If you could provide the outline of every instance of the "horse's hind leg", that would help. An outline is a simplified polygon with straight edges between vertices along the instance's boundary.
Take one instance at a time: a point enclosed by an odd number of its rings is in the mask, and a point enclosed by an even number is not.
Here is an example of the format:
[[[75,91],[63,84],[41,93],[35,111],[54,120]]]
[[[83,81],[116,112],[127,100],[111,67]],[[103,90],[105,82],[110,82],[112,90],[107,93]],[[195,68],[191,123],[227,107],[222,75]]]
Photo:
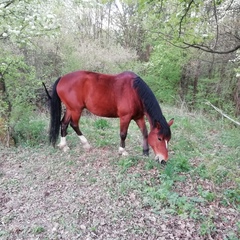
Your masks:
[[[77,134],[80,140],[83,145],[83,148],[87,150],[91,149],[90,148],[90,145],[85,137],[80,130],[79,125],[79,121],[81,114],[82,113],[77,112],[73,112],[71,118],[70,124],[71,126]]]
[[[70,111],[66,110],[66,111],[62,119],[61,124],[61,139],[59,145],[58,143],[58,147],[64,151],[65,152],[69,150],[69,146],[68,148],[66,141],[67,130],[71,117]]]

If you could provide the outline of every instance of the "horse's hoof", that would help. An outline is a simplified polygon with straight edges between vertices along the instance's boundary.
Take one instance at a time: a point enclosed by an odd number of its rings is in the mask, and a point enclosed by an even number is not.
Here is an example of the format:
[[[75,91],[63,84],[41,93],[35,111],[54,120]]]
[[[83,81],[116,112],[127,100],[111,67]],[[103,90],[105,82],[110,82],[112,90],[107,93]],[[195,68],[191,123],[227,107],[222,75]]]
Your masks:
[[[66,145],[63,145],[59,144],[57,145],[60,150],[63,150],[63,152],[67,152],[70,148]]]
[[[148,157],[149,155],[149,149],[147,150],[143,150],[143,156],[144,156]]]
[[[66,152],[70,150],[71,149],[67,146],[65,146],[62,148],[64,152]]]
[[[58,145],[57,145],[59,149],[64,150],[62,151],[67,152],[70,148],[69,149],[68,145],[59,143]]]
[[[119,155],[126,156],[128,156],[129,155],[127,151],[126,152],[125,148],[119,147]]]
[[[122,152],[122,156],[129,156],[129,155],[127,151],[123,151],[125,152]]]
[[[89,151],[91,149],[91,145],[87,143],[86,142],[83,146],[83,147],[85,151]]]

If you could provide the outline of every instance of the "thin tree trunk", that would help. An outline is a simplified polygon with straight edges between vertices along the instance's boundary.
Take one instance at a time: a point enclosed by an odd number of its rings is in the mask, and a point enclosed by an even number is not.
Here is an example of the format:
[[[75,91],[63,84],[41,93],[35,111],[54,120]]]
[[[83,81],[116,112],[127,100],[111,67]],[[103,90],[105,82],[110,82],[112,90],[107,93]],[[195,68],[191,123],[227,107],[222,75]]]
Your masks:
[[[198,59],[196,63],[196,68],[194,77],[193,88],[193,105],[192,103],[193,107],[194,107],[196,103],[196,97],[198,90],[198,81],[200,73],[200,62]]]
[[[234,101],[236,106],[235,110],[235,114],[236,116],[240,115],[240,75],[238,78],[238,81],[236,85],[236,89],[234,95]]]
[[[2,73],[0,73],[0,111],[1,109],[0,116],[0,143],[8,147],[12,145],[15,145],[14,140],[11,135],[10,127],[9,127],[11,108],[11,104],[10,102],[7,94],[5,81]]]

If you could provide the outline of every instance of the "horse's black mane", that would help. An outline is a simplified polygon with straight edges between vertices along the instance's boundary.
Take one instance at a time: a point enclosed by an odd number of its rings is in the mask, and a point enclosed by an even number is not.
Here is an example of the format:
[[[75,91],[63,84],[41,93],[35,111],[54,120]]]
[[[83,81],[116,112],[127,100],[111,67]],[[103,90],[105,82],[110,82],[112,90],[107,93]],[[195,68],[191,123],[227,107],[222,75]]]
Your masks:
[[[133,86],[137,91],[143,103],[146,112],[149,116],[153,126],[156,127],[156,124],[159,123],[161,127],[160,130],[160,134],[162,134],[166,137],[170,137],[171,133],[170,128],[165,118],[162,113],[161,109],[157,100],[152,91],[146,83],[138,76],[136,76],[135,80],[134,78]]]

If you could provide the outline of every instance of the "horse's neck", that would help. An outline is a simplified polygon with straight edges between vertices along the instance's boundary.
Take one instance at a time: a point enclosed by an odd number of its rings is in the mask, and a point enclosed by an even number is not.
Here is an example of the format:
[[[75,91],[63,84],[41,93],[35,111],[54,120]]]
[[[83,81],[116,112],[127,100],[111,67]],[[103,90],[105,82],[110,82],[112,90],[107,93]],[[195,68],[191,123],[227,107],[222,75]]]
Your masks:
[[[150,127],[150,131],[152,131],[154,127],[154,124],[151,119],[149,115],[145,112],[145,116],[147,117]]]

